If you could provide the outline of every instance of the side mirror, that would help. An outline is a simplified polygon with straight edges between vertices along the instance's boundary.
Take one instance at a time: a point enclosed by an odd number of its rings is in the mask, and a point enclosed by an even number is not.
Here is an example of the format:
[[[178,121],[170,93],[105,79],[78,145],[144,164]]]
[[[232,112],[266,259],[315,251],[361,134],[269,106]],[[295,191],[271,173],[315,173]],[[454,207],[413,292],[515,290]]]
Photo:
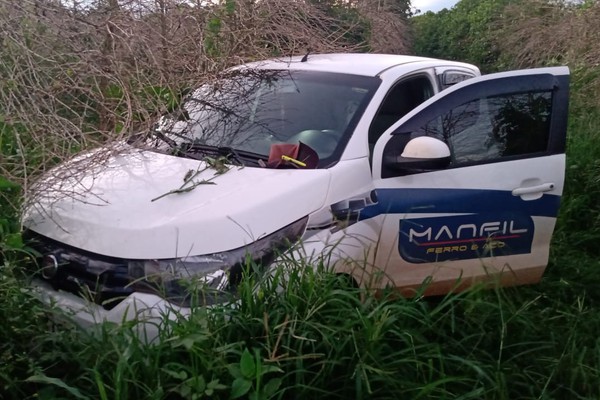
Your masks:
[[[385,167],[398,171],[411,172],[424,172],[445,169],[450,163],[451,158],[449,148],[446,143],[436,138],[426,136],[422,136],[411,139],[406,145],[401,155],[392,155],[394,154],[385,155],[383,160]]]

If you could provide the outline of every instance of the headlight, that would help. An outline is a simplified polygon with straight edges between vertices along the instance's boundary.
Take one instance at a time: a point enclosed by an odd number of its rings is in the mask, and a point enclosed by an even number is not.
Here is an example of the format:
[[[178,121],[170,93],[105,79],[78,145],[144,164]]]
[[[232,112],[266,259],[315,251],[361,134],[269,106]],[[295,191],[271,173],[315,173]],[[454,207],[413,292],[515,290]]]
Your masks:
[[[208,305],[226,300],[236,289],[242,277],[244,266],[252,262],[260,266],[268,266],[278,254],[286,250],[300,238],[305,229],[308,218],[305,217],[271,234],[240,248],[224,252],[212,254],[191,256],[173,259],[149,260],[131,260],[128,265],[129,275],[134,281],[133,286],[136,290],[156,292],[171,302],[184,306],[189,306],[193,299],[201,304]],[[194,294],[198,295],[196,300]]]

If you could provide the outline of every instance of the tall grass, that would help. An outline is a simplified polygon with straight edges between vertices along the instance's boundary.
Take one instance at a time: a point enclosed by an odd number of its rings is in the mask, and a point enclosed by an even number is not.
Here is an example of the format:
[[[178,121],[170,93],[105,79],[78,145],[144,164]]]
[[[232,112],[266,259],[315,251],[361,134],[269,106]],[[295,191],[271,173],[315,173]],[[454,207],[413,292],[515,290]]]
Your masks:
[[[392,398],[431,399],[598,398],[600,391],[600,349],[596,332],[600,329],[597,307],[583,291],[579,293],[555,274],[549,275],[541,286],[490,290],[479,289],[435,299],[405,299],[389,294],[377,298],[348,285],[345,281],[320,269],[294,264],[257,283],[246,280],[240,287],[240,302],[210,308],[198,308],[186,319],[166,319],[160,327],[161,342],[149,344],[139,338],[135,323],[105,324],[95,333],[81,331],[66,323],[58,326],[46,319],[48,311],[25,294],[18,280],[7,281],[10,270],[4,270],[0,294],[2,316],[11,328],[3,331],[1,377],[6,397],[133,399],[144,398],[320,398],[387,399]]]

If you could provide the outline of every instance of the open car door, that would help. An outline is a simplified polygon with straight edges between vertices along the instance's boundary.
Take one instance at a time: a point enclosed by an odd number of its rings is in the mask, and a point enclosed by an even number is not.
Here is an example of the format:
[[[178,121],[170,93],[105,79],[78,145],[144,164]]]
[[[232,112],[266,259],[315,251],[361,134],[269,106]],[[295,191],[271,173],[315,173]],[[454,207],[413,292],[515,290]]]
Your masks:
[[[548,262],[549,248],[564,185],[566,131],[567,127],[569,70],[565,67],[557,67],[500,73],[469,79],[441,92],[418,107],[386,131],[376,143],[373,160],[373,174],[378,203],[365,209],[360,216],[364,219],[383,214],[380,239],[374,264],[380,272],[378,286],[395,286],[409,293],[431,278],[426,294],[440,294],[482,280],[498,282],[503,285],[533,283],[540,279]],[[438,149],[429,148],[423,136],[434,138]]]

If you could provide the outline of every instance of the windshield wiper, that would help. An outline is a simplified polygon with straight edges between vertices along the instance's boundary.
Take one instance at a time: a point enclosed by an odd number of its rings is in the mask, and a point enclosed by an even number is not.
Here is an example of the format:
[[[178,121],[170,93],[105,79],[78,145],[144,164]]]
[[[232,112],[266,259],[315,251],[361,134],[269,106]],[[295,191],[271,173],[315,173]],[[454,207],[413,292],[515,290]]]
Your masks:
[[[188,141],[178,142],[170,137],[159,129],[152,129],[150,132],[151,136],[155,137],[168,145],[170,149],[171,154],[177,156],[187,156],[191,158],[200,159],[199,157],[193,157],[192,153],[202,153],[205,155],[214,155],[223,156],[229,159],[230,158],[242,166],[245,166],[244,159],[248,160],[249,159],[258,164],[260,164],[259,160],[263,160],[267,158],[265,155],[237,149],[230,146],[217,146],[204,144],[197,142],[192,142]],[[182,135],[176,135],[177,137],[186,138]]]
[[[245,166],[244,160],[251,160],[258,164],[259,160],[267,159],[265,155],[247,151],[239,150],[229,146],[216,146],[203,144],[196,142],[185,142],[179,146],[179,150],[184,154],[188,153],[201,152],[203,153],[220,155],[228,158],[230,157],[243,166]]]

